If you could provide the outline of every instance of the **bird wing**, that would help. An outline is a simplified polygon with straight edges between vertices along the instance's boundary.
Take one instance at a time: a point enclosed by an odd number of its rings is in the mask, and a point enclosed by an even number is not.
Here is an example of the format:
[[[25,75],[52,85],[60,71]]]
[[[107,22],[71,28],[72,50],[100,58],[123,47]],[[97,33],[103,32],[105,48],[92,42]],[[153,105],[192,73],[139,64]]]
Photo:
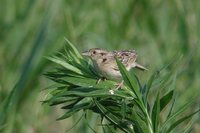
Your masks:
[[[113,51],[112,54],[113,56],[118,58],[119,60],[120,61],[124,64],[126,68],[134,62],[136,61],[137,57],[137,53],[133,50],[123,50],[119,51]],[[112,68],[119,71],[118,68],[117,64]]]
[[[120,51],[113,51],[115,57],[117,57],[126,67],[131,63],[136,61],[137,57],[137,55],[135,51],[133,50],[122,50]]]

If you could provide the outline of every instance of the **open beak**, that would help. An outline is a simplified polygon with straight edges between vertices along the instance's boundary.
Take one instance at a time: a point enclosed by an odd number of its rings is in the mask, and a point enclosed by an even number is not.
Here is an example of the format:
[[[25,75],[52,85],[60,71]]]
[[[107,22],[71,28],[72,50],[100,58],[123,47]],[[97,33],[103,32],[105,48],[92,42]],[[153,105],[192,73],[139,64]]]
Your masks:
[[[87,57],[91,56],[89,52],[90,51],[84,51],[86,52],[82,52],[83,57],[84,56],[89,56]]]

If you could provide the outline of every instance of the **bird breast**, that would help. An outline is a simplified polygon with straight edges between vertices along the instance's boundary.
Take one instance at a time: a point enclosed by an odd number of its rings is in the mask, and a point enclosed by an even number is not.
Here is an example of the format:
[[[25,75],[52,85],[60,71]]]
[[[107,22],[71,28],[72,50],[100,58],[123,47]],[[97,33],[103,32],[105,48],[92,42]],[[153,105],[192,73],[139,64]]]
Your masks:
[[[99,60],[93,61],[94,67],[95,67],[97,72],[101,74],[102,76],[108,79],[116,81],[120,81],[122,80],[120,71],[115,70],[114,67],[115,65],[116,67],[116,63],[114,59],[114,62],[110,60],[106,61],[102,59],[103,60]]]

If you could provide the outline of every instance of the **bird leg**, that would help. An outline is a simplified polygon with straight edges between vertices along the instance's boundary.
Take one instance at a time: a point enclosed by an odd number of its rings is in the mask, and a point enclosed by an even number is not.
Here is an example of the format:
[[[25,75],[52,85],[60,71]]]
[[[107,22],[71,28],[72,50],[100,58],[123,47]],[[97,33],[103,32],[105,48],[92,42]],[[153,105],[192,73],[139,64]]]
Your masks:
[[[117,90],[123,86],[124,81],[122,80],[121,82],[116,84],[117,87],[114,89]]]
[[[96,84],[99,84],[101,81],[105,81],[107,79],[104,77],[99,78],[96,82]]]

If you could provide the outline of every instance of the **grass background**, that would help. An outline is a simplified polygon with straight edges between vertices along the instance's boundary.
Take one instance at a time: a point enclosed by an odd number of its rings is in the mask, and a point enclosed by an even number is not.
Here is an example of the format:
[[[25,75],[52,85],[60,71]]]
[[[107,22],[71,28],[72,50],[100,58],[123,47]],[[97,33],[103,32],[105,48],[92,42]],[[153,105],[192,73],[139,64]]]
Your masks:
[[[52,64],[43,57],[54,54],[58,51],[62,51],[65,43],[64,37],[67,37],[81,52],[89,48],[98,47],[105,48],[109,50],[118,49],[135,49],[139,55],[138,59],[140,63],[145,64],[151,71],[146,73],[136,72],[144,83],[153,71],[158,70],[179,55],[183,55],[177,74],[177,79],[175,85],[177,93],[176,109],[192,98],[196,98],[196,103],[187,111],[190,112],[199,107],[200,81],[200,49],[199,45],[200,25],[200,11],[199,7],[200,1],[196,0],[191,1],[183,0],[171,0],[167,1],[155,0],[104,0],[100,1],[88,0],[47,0],[1,0],[0,3],[0,125],[0,129],[4,132],[24,133],[31,132],[43,133],[46,132],[64,132],[68,129],[73,126],[73,121],[76,122],[78,117],[56,122],[55,120],[63,112],[57,108],[50,108],[46,106],[42,106],[40,101],[46,96],[42,90],[46,87],[52,85],[51,81],[47,80],[42,74],[52,67]],[[194,132],[200,132],[200,125],[199,114],[193,118],[194,124]],[[70,131],[75,132],[85,131],[92,132],[88,128],[86,124],[78,124],[77,128]],[[93,116],[94,122],[97,116]],[[152,98],[155,97],[152,91]]]

